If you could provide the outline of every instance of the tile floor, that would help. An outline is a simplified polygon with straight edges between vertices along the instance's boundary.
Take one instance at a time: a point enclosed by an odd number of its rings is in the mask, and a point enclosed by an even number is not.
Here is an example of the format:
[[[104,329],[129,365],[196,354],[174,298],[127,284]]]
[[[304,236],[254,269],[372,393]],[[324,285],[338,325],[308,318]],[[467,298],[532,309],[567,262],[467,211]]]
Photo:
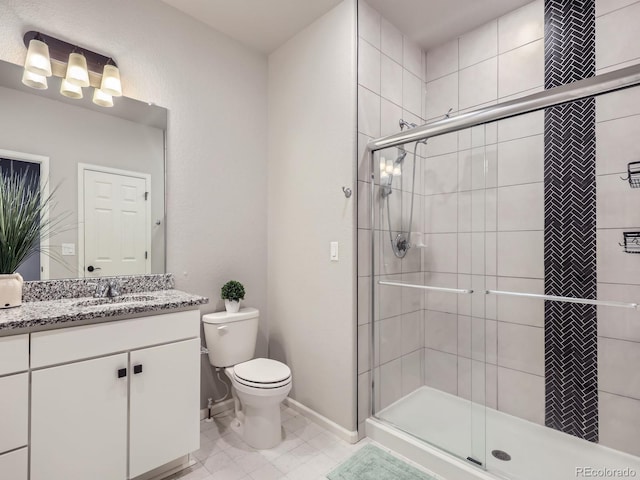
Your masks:
[[[344,441],[299,414],[294,409],[282,406],[282,419],[285,435],[283,442],[274,449],[257,451],[248,446],[229,426],[232,419],[232,411],[225,412],[216,417],[212,423],[201,422],[201,448],[193,454],[198,464],[168,478],[172,480],[270,480],[284,479],[289,480],[325,480],[325,475],[370,441],[366,438],[354,445]]]

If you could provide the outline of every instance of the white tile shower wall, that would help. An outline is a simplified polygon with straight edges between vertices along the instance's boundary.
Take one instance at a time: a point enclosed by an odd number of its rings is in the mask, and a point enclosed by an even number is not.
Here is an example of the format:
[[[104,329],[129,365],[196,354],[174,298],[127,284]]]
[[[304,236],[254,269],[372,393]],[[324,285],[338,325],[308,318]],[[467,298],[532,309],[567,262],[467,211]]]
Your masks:
[[[425,250],[423,264],[427,283],[460,288],[543,291],[543,192],[544,118],[541,112],[459,132],[446,138],[435,138],[429,142],[423,173],[425,209]],[[503,298],[439,294],[428,296],[426,302],[424,371],[426,384],[539,423],[544,423],[544,372],[543,305],[530,300]],[[441,117],[450,109],[455,113],[478,108],[542,88],[544,83],[543,0],[537,0],[426,53],[426,90],[423,114],[427,120]]]
[[[394,256],[389,239],[389,220],[386,207],[381,209],[378,186],[376,187],[374,208],[376,219],[372,227],[369,213],[370,191],[369,165],[363,149],[371,138],[400,132],[400,119],[418,124],[425,123],[422,114],[424,82],[424,54],[420,48],[364,1],[359,1],[358,121],[359,167],[358,237],[359,241],[358,277],[359,322],[358,337],[358,367],[359,423],[363,422],[369,414],[360,410],[370,405],[370,366],[369,362],[370,336],[369,320],[371,271],[370,228],[376,229],[376,280],[383,278],[390,280],[423,283],[421,249],[412,249],[402,261]],[[381,386],[378,408],[389,404],[423,384],[423,347],[424,329],[423,294],[418,291],[386,286],[377,286],[378,303],[375,332],[376,345],[375,374]],[[395,184],[390,199],[389,210],[392,231],[396,231],[409,222],[412,185],[413,159],[411,150],[405,159],[401,184]],[[416,201],[414,207],[414,230],[418,235],[423,231],[422,161],[416,164]],[[396,159],[398,153],[395,148],[380,153],[382,157]]]
[[[625,254],[619,245],[623,232],[640,231],[640,217],[635,207],[640,199],[640,189],[631,189],[629,183],[620,179],[626,177],[628,163],[640,160],[640,151],[636,140],[640,134],[640,87],[598,97],[596,101],[596,157],[597,191],[598,298],[637,303],[640,299],[640,255]],[[637,435],[640,430],[640,377],[632,366],[640,360],[640,314],[635,310],[600,307],[598,311],[599,426],[601,443],[640,456],[640,442]],[[640,32],[637,27],[640,17],[640,2],[628,0],[596,0],[596,64],[598,73],[640,62]]]
[[[543,293],[543,193],[544,115],[542,111],[487,125],[483,131],[472,129],[432,139],[427,146],[422,181],[424,235],[423,266],[425,284],[460,288],[478,281],[484,272],[485,288],[521,292]],[[423,297],[424,312],[422,368],[425,384],[478,401],[485,399],[487,405],[538,423],[544,423],[544,301],[487,296],[483,308],[467,300],[433,292]],[[543,90],[543,0],[538,0],[427,52],[423,61],[425,86],[422,117],[427,121],[444,115],[450,108],[455,114]],[[640,87],[597,98],[598,298],[637,303],[640,295],[640,257],[620,252],[621,232],[640,229],[640,218],[634,205],[636,191],[620,180],[629,162],[640,160],[640,150],[634,140],[640,133]],[[598,313],[600,348],[600,442],[640,456],[637,432],[640,427],[640,382],[635,372],[625,368],[640,352],[640,315],[637,311],[600,307]],[[640,45],[640,3],[636,0],[597,0],[597,62],[598,74],[637,62],[640,56],[635,46]],[[403,375],[403,361],[384,369],[383,389],[388,385],[384,398],[386,403],[404,392],[411,374]],[[359,36],[375,47],[381,36],[381,19],[367,5]],[[383,317],[402,315],[402,299],[396,288],[386,286],[379,301]],[[457,184],[448,179],[454,169],[437,161],[457,153]],[[486,395],[476,394],[475,369],[485,372]],[[361,375],[362,405],[369,400],[368,372]],[[366,123],[359,128],[360,154],[367,139]],[[368,168],[361,163],[359,179],[366,183]],[[361,78],[360,87],[368,83],[372,92],[376,83]],[[485,189],[484,206],[478,205],[483,197],[472,192]],[[525,208],[529,215],[519,217],[516,212]],[[400,380],[390,378],[395,371]],[[360,228],[368,227],[364,218]],[[400,273],[389,278],[402,279]]]

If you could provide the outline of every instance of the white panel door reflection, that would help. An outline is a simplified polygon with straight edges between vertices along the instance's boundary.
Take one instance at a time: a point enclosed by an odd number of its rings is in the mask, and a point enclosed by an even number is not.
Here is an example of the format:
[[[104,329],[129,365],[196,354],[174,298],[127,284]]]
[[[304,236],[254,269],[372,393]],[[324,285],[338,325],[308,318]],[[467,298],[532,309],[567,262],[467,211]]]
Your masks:
[[[85,169],[83,177],[83,212],[84,237],[80,236],[80,247],[84,252],[82,269],[85,277],[100,276],[127,275],[150,273],[150,242],[149,175],[122,171],[100,171]]]

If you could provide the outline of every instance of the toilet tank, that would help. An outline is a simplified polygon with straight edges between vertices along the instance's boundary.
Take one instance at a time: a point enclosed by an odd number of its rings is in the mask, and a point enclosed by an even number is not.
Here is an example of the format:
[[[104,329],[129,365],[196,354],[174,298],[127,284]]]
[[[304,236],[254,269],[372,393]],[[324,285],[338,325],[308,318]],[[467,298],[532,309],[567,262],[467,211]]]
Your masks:
[[[259,321],[259,310],[252,308],[242,308],[237,313],[219,312],[203,315],[202,319],[210,363],[216,367],[229,367],[250,360],[254,357]]]

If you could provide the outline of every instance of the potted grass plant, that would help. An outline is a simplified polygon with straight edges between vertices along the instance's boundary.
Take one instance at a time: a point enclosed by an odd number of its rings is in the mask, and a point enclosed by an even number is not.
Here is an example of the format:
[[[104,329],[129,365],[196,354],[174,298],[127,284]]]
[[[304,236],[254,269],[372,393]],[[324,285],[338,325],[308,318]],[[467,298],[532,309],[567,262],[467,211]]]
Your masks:
[[[24,175],[10,170],[10,172],[0,174],[0,308],[10,308],[20,306],[22,302],[22,292],[23,280],[21,275],[16,272],[20,265],[31,256],[43,252],[51,256],[51,252],[45,251],[41,245],[42,241],[57,233],[57,227],[61,224],[63,216],[52,218],[46,214],[53,205],[52,201],[55,189],[48,196],[44,193],[36,179]]]
[[[221,290],[221,298],[225,300],[225,308],[228,313],[235,313],[239,311],[240,305],[240,300],[244,300],[245,292],[244,286],[239,281],[231,280],[224,284]]]

